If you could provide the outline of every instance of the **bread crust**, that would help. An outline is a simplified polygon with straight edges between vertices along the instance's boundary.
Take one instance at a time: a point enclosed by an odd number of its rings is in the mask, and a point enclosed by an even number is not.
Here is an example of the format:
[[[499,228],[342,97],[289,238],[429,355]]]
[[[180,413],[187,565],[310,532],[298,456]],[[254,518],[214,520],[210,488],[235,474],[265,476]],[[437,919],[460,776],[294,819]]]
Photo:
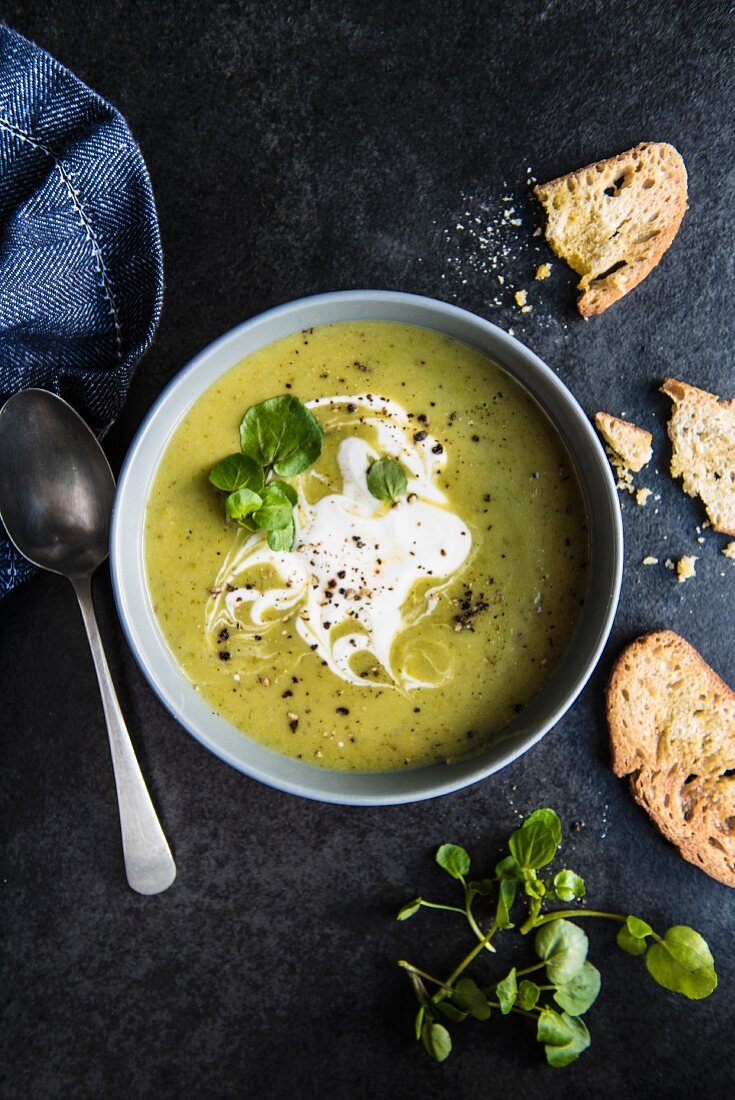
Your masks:
[[[629,775],[632,795],[647,812],[664,836],[676,846],[683,857],[722,883],[735,888],[735,694],[687,641],[672,631],[664,630],[642,635],[623,650],[615,664],[608,683],[606,705],[613,769],[618,777]]]
[[[683,160],[675,147],[667,143],[641,143],[635,147],[613,157],[598,161],[535,187],[534,193],[549,214],[546,236],[553,249],[583,276],[577,287],[583,292],[576,305],[584,318],[598,315],[640,283],[657,265],[675,237],[687,208],[687,174]],[[580,208],[586,201],[592,213],[592,200],[599,202],[601,191],[606,195],[621,176],[627,182],[646,169],[651,173],[650,196],[654,196],[657,182],[662,192],[666,216],[662,221],[648,216],[642,197],[637,201],[640,235],[627,245],[629,251],[625,253],[621,248],[614,258],[607,247],[608,269],[618,263],[623,265],[620,269],[607,274],[603,271],[588,270],[573,257],[551,230],[554,196],[567,193]],[[588,223],[590,232],[596,232],[599,241],[607,235],[609,244],[619,229],[609,235],[603,219],[596,210]],[[634,244],[639,250],[637,255],[630,251]],[[655,230],[648,227],[656,219]],[[648,195],[648,188],[640,193]]]

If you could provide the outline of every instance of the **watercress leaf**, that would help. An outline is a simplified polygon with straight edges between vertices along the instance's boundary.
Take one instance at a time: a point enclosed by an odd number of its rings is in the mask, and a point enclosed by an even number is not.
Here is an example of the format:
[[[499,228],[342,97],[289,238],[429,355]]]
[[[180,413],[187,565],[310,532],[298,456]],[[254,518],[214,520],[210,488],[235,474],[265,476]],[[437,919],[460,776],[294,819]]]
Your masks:
[[[507,976],[498,983],[496,987],[496,993],[502,1015],[508,1015],[514,1006],[518,992],[517,988],[516,969],[514,966]]]
[[[279,529],[272,529],[267,532],[267,541],[270,548],[275,552],[292,551],[295,540],[295,526],[292,520],[286,527]]]
[[[240,425],[241,451],[263,467],[270,467],[278,474],[285,477],[297,475],[314,463],[321,453],[322,441],[322,430],[314,415],[294,395],[284,395],[269,399],[248,409]]]
[[[597,998],[601,985],[600,973],[592,963],[586,961],[580,970],[567,982],[558,986],[553,998],[560,1007],[571,1016],[580,1016],[588,1010]]]
[[[262,488],[264,481],[263,470],[254,460],[243,454],[233,454],[217,462],[209,475],[209,481],[217,488],[229,493],[244,488],[250,489],[257,493]]]
[[[652,928],[648,923],[632,915],[627,917],[625,923],[617,932],[616,941],[620,948],[631,955],[638,956],[645,954],[647,947],[645,940],[647,936],[652,934]]]
[[[283,529],[293,524],[293,504],[281,487],[283,483],[275,481],[266,485],[260,494],[262,501],[261,507],[253,513],[253,518],[260,528],[270,531]]]
[[[523,870],[517,861],[513,856],[507,856],[496,865],[495,871],[498,879],[519,882],[524,879],[524,875]]]
[[[241,522],[259,509],[263,503],[259,494],[247,488],[243,488],[229,494],[226,500],[226,509],[228,516],[237,522]]]
[[[558,872],[554,877],[553,882],[556,895],[561,901],[569,902],[585,895],[585,884],[582,878],[571,870],[565,869]]]
[[[701,935],[688,926],[673,926],[667,930],[661,942],[656,942],[650,947],[646,956],[646,968],[657,983],[670,991],[682,994],[690,999],[703,999],[714,991],[718,981],[711,952],[706,942]]]
[[[452,1046],[450,1034],[444,1026],[426,1019],[422,1027],[422,1037],[425,1049],[429,1055],[439,1062],[445,1060],[451,1052]]]
[[[645,954],[647,949],[647,945],[644,939],[633,936],[624,923],[619,929],[616,935],[616,942],[619,948],[630,955],[637,956]]]
[[[545,1008],[540,1012],[537,1027],[537,1041],[545,1043],[562,1046],[569,1040],[570,1030],[565,1024],[561,1014],[550,1008]]]
[[[555,985],[565,984],[581,970],[587,958],[588,946],[588,939],[584,931],[577,925],[565,919],[557,919],[541,926],[536,933],[535,948],[537,955],[546,962],[546,973],[550,982]]]
[[[426,1005],[421,1005],[417,1012],[415,1022],[415,1034],[417,1041],[421,1039],[424,1020],[426,1012]]]
[[[631,936],[640,939],[645,939],[645,937],[652,934],[653,930],[649,924],[641,919],[631,915],[626,918],[626,927]]]
[[[399,921],[403,921],[408,919],[416,913],[421,907],[423,898],[419,897],[405,904],[399,911],[396,918]]]
[[[461,1022],[465,1020],[469,1014],[456,1007],[450,1002],[445,1000],[437,1002],[436,1008],[447,1018],[455,1022]]]
[[[502,879],[499,883],[498,899],[495,919],[499,929],[509,929],[513,927],[513,923],[510,919],[510,911],[515,900],[518,884],[516,881],[509,879]]]
[[[561,822],[557,814],[552,808],[547,807],[535,809],[523,822],[522,825],[527,825],[544,824],[556,838],[557,846],[561,843],[562,833]]]
[[[475,895],[488,896],[494,891],[494,882],[490,879],[484,879],[482,880],[473,880],[468,885],[468,889],[472,891]]]
[[[561,841],[561,824],[556,812],[549,808],[543,808],[535,811],[525,820],[520,828],[514,831],[509,840],[509,847],[511,854],[522,867],[532,869],[539,869],[552,861]]]
[[[526,1011],[531,1011],[536,1005],[540,996],[540,990],[538,985],[532,981],[525,979],[520,982],[516,1003],[518,1007]]]
[[[293,486],[288,483],[281,480],[277,480],[272,483],[277,485],[286,496],[294,507],[298,504],[298,492]]]
[[[462,978],[455,986],[451,999],[460,1009],[470,1014],[476,1019],[483,1021],[489,1018],[491,1014],[490,1006],[485,995],[473,980],[469,978]]]
[[[407,491],[407,474],[401,463],[390,457],[384,457],[373,463],[368,470],[367,479],[367,486],[371,494],[378,500],[395,500]]]
[[[453,844],[444,844],[438,849],[435,857],[437,864],[456,879],[464,878],[469,872],[470,864],[470,857],[464,848]]]
[[[590,1036],[588,1030],[582,1021],[565,1013],[561,1015],[550,1009],[543,1009],[539,1016],[537,1028],[537,1040],[545,1044],[545,1051],[548,1064],[560,1068],[572,1063],[590,1044]]]

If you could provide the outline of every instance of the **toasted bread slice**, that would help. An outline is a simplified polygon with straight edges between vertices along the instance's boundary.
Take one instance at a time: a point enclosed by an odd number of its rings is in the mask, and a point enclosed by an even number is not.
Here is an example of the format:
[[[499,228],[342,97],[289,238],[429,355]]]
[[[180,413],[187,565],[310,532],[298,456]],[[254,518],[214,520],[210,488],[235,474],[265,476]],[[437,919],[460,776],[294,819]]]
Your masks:
[[[735,536],[735,400],[722,400],[713,394],[673,379],[667,379],[660,389],[675,402],[668,426],[668,432],[672,445],[671,476],[683,478],[683,489],[690,497],[698,496],[704,504],[713,530]]]
[[[601,313],[645,278],[657,264],[674,239],[687,207],[687,173],[681,156],[673,146],[665,143],[643,143],[617,156],[596,163],[535,187],[534,192],[548,215],[546,237],[552,248],[580,275],[578,309],[585,318]]]
[[[722,883],[735,887],[735,694],[688,643],[674,632],[664,630],[640,637],[623,651],[613,669],[607,691],[607,717],[611,742],[613,771],[619,776],[629,775],[633,794],[669,841],[677,846],[682,856]]]

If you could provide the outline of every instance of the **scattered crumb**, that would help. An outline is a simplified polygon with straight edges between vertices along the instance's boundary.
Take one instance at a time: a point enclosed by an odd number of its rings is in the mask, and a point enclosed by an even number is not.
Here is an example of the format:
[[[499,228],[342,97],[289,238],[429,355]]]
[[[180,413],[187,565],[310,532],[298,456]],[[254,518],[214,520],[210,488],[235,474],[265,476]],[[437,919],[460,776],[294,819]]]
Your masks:
[[[527,290],[520,290],[515,292],[514,297],[516,303],[522,310],[527,304]]]
[[[722,549],[722,554],[727,557],[734,561],[735,561],[735,541],[731,541]]]
[[[677,561],[676,567],[678,582],[682,583],[688,579],[695,576],[695,564],[698,558],[694,556],[684,556]]]
[[[652,566],[658,564],[658,558],[651,556],[646,556],[641,563],[645,566]]]
[[[646,503],[648,499],[652,494],[651,490],[647,488],[641,488],[636,493],[635,497],[637,505],[643,507]]]
[[[673,561],[669,558],[667,558],[664,563],[665,567],[670,570],[674,570],[675,566]]]
[[[513,182],[503,181],[492,191],[476,193],[460,190],[455,208],[449,211],[445,222],[434,221],[433,225],[441,235],[445,249],[445,269],[441,274],[445,296],[457,300],[464,299],[469,284],[483,293],[486,307],[503,329],[520,321],[525,332],[532,324],[534,330],[568,329],[567,323],[549,301],[519,303],[515,300],[516,290],[530,279],[547,258],[548,252],[540,225],[534,233],[536,209],[529,204],[529,189],[536,180],[530,172],[525,179]]]
[[[547,262],[539,265],[536,270],[535,279],[540,281],[549,278],[551,274],[551,264]]]

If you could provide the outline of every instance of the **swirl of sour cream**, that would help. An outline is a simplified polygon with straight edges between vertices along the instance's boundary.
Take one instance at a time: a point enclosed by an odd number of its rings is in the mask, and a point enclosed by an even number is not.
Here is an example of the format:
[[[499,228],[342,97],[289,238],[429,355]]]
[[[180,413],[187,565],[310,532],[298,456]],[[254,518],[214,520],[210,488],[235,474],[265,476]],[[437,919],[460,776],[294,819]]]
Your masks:
[[[300,495],[296,511],[297,537],[293,552],[272,552],[263,534],[237,537],[216,578],[206,612],[206,628],[211,634],[227,626],[260,636],[293,618],[296,631],[310,649],[343,681],[363,687],[395,687],[400,690],[438,686],[445,677],[431,682],[411,675],[405,667],[397,667],[392,654],[401,633],[434,611],[440,594],[465,562],[473,545],[470,530],[460,517],[451,512],[436,479],[446,463],[446,454],[433,437],[420,429],[397,402],[369,394],[323,398],[307,403],[322,410],[324,430],[354,425],[354,432],[340,441],[336,456],[343,487],[310,504],[305,492],[305,478],[322,476],[315,469],[293,481]],[[409,474],[409,494],[390,505],[373,497],[366,484],[370,464],[386,454],[400,460]],[[384,671],[386,679],[378,681],[358,674],[352,665],[358,654],[367,655]],[[357,434],[361,424],[373,428],[376,446]],[[408,601],[421,581],[421,598]],[[256,581],[266,566],[269,583]]]

